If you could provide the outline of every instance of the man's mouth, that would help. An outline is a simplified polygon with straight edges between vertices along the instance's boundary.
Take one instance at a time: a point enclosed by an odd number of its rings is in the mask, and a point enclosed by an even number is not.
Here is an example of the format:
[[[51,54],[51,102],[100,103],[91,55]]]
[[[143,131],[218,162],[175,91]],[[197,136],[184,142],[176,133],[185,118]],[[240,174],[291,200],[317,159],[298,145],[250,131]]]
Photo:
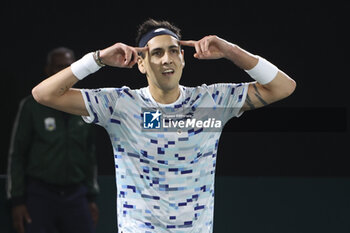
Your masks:
[[[167,76],[170,75],[174,74],[174,69],[167,69],[163,71],[162,74]]]

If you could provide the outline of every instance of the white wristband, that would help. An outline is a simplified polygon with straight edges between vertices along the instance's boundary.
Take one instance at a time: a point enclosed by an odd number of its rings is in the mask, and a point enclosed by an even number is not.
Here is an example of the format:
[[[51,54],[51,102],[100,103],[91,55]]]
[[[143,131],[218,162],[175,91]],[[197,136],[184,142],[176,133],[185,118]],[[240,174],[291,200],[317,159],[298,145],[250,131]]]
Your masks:
[[[87,54],[77,61],[71,64],[71,69],[74,75],[80,80],[81,80],[90,74],[95,72],[99,70],[101,68],[96,62],[94,59],[93,54],[93,52]]]
[[[261,57],[258,56],[258,62],[256,66],[249,70],[245,70],[251,77],[261,84],[266,84],[270,82],[275,78],[277,74],[279,69],[274,65],[265,59]]]

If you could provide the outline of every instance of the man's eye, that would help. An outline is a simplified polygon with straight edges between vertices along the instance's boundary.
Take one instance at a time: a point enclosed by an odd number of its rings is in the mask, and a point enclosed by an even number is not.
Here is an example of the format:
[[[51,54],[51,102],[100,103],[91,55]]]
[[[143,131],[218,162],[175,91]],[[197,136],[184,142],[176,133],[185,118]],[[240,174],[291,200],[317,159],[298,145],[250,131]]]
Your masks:
[[[176,49],[172,49],[171,52],[174,53],[178,53],[178,50]]]

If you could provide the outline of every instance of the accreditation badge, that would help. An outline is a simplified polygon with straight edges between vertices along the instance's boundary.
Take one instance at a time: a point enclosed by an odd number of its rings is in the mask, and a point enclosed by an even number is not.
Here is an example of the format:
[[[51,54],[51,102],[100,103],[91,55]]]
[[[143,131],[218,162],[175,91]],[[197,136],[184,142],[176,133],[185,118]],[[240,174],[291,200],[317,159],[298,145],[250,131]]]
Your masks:
[[[51,117],[47,117],[49,118],[45,118],[44,122],[46,130],[51,131],[55,130],[56,129],[56,125],[55,118]]]

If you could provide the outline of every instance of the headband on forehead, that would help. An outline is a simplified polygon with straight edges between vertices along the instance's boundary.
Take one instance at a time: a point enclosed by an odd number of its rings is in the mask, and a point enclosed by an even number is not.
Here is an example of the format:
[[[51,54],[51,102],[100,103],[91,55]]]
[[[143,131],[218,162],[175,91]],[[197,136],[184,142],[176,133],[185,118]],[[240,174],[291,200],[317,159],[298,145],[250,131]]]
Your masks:
[[[168,29],[164,28],[158,28],[154,29],[145,34],[140,40],[139,43],[139,47],[144,47],[150,39],[151,40],[153,37],[157,36],[162,35],[168,35],[172,36],[178,40],[179,40],[179,38],[175,33]]]

